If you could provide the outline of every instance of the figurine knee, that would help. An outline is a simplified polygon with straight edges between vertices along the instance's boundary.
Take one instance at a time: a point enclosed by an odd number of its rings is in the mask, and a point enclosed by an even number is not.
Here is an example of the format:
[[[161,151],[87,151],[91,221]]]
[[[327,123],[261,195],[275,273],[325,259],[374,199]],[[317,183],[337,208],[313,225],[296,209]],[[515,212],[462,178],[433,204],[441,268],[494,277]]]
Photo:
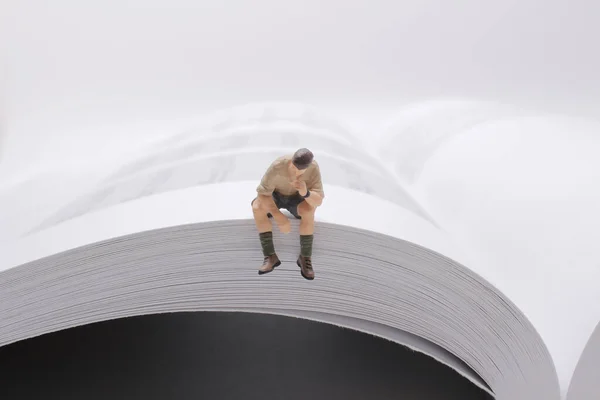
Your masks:
[[[274,202],[272,202],[273,204],[269,204],[268,198],[265,202],[265,199],[260,197],[260,196],[253,200],[252,205],[252,209],[254,213],[265,214],[272,211],[273,205],[274,207]]]
[[[305,218],[309,218],[314,217],[315,209],[315,208],[311,206],[308,202],[304,201],[298,206],[298,215],[300,215],[303,219]]]

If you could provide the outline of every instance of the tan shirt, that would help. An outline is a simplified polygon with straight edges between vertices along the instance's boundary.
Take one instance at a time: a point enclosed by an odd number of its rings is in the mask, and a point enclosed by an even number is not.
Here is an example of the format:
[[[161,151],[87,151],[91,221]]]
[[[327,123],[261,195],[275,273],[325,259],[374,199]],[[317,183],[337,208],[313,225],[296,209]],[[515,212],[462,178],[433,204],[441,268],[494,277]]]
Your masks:
[[[258,195],[271,195],[275,190],[283,195],[292,195],[297,193],[297,189],[292,186],[292,182],[288,170],[289,163],[292,159],[292,155],[285,155],[276,159],[269,167],[263,176],[257,190]],[[311,164],[306,170],[298,179],[306,182],[307,189],[312,192],[317,192],[324,198],[324,194],[319,165],[314,159]]]

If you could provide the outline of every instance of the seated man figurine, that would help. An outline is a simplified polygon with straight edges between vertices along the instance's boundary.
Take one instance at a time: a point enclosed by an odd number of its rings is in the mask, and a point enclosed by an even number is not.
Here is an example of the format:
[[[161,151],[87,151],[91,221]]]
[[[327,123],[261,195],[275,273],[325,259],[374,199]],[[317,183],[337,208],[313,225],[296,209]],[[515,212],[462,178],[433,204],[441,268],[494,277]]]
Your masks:
[[[279,210],[286,209],[295,217],[300,220],[299,232],[301,249],[297,263],[300,268],[303,277],[310,280],[314,279],[314,272],[311,260],[314,228],[315,209],[322,204],[324,194],[319,166],[310,150],[303,148],[298,150],[292,155],[288,155],[277,158],[269,167],[263,177],[257,189],[258,196],[252,201],[252,209],[256,226],[258,230],[264,258],[263,264],[259,269],[259,274],[269,273],[281,263],[274,249],[272,226],[269,218],[273,218],[281,231],[286,234],[290,232],[291,228],[290,220]]]

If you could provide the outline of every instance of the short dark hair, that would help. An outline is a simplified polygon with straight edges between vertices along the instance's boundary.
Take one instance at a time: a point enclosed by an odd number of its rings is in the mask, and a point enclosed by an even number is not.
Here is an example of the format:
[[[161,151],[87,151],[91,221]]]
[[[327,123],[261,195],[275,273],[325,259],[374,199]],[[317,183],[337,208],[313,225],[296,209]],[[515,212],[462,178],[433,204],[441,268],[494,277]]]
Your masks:
[[[313,153],[309,150],[305,148],[301,148],[295,152],[293,156],[292,161],[295,167],[301,170],[308,168],[312,162],[314,158]]]

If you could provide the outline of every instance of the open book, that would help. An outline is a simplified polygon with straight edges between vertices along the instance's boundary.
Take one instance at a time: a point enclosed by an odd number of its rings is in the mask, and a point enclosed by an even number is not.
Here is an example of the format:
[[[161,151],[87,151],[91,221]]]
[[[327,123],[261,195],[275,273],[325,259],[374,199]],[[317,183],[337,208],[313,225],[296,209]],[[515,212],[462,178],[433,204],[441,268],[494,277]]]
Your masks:
[[[210,115],[198,126],[143,149],[120,163],[105,163],[83,171],[54,171],[2,190],[0,200],[4,209],[0,267],[0,345],[57,330],[108,319],[160,312],[218,310],[283,314],[326,322],[379,335],[425,353],[450,366],[497,399],[593,399],[600,393],[600,329],[600,264],[595,250],[600,222],[600,129],[591,122],[564,117],[531,115],[504,106],[468,101],[440,101],[411,105],[371,132],[354,132],[341,121],[312,107],[298,104],[253,104]],[[318,211],[313,257],[316,279],[310,283],[301,278],[294,262],[298,250],[297,225],[288,236],[275,231],[275,245],[283,264],[274,273],[260,277],[255,273],[262,256],[249,205],[261,177],[273,159],[303,146],[312,150],[319,163],[327,197]]]

